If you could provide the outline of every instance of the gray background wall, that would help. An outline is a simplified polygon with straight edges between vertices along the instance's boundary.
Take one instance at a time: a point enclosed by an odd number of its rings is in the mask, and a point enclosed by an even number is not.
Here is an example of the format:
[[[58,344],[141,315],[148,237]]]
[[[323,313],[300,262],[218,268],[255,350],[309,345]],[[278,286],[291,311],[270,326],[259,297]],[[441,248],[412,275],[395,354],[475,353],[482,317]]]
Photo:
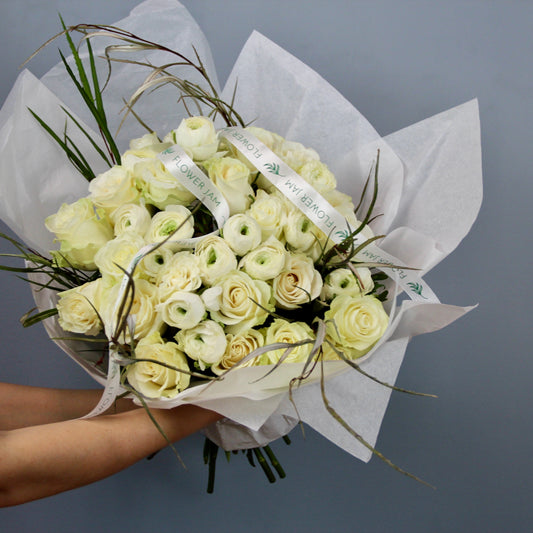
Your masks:
[[[167,451],[92,486],[14,508],[0,510],[0,529],[5,532],[208,531],[438,531],[531,531],[533,467],[531,312],[531,202],[533,195],[531,164],[533,81],[531,68],[533,5],[532,1],[403,1],[271,1],[267,2],[183,0],[210,40],[220,80],[224,81],[244,41],[254,27],[308,64],[346,96],[369,120],[383,136],[477,96],[480,103],[484,176],[484,202],[477,223],[458,249],[426,277],[443,301],[464,305],[479,303],[478,309],[441,332],[413,340],[398,379],[400,385],[437,394],[438,400],[393,395],[377,445],[386,456],[437,486],[433,491],[392,471],[376,459],[364,465],[308,429],[305,440],[299,431],[293,431],[293,446],[274,445],[288,473],[287,479],[270,486],[260,471],[250,469],[242,457],[234,457],[229,465],[220,460],[216,491],[213,497],[205,493],[207,473],[201,461],[201,436],[193,436],[178,446],[189,470],[184,471]],[[1,278],[0,380],[49,386],[92,387],[94,383],[48,340],[40,326],[23,332],[17,319],[33,305],[26,284],[4,273]],[[58,28],[57,11],[69,22],[113,22],[125,16],[135,2],[123,0],[0,0],[0,103],[5,98],[16,77],[18,65]],[[53,46],[31,63],[33,73],[42,75],[58,58]]]

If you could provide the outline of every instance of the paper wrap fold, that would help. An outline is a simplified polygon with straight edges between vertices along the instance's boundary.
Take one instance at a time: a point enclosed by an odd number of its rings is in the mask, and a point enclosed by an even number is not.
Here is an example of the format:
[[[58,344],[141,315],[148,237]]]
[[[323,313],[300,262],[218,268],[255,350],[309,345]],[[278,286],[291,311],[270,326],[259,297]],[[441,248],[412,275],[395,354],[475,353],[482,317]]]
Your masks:
[[[337,177],[338,189],[358,199],[378,147],[380,151],[380,193],[375,212],[384,213],[371,224],[375,232],[388,234],[379,246],[412,267],[420,268],[425,273],[452,252],[469,230],[478,213],[482,197],[480,134],[477,101],[470,101],[383,138],[355,108],[318,74],[256,31],[245,44],[221,96],[229,101],[238,79],[235,107],[245,120],[315,149]],[[45,252],[53,247],[53,238],[44,227],[43,219],[57,211],[61,204],[87,195],[87,184],[26,109],[31,107],[59,132],[63,129],[65,117],[59,106],[66,106],[89,127],[93,123],[60,64],[39,80],[27,71],[22,72],[0,113],[0,216],[26,244]],[[293,390],[293,404],[286,393],[293,365],[284,365],[265,380],[256,381],[266,369],[244,368],[230,373],[221,383],[188,389],[162,406],[194,403],[220,412],[228,419],[207,429],[208,436],[227,450],[263,445],[288,432],[300,419],[342,448],[366,462],[372,454],[344,430],[325,410],[316,371],[314,382]],[[382,341],[360,365],[366,372],[387,383],[394,383],[410,337],[440,329],[472,308],[432,303],[404,301],[399,307]],[[126,19],[113,24],[192,57],[194,45],[217,87],[216,76],[207,41],[185,8],[172,0],[149,0],[136,7]],[[327,363],[326,395],[340,415],[370,444],[375,444],[391,391],[340,363]],[[123,99],[132,95],[148,73],[131,65],[117,63],[104,97],[112,132],[120,122]],[[151,127],[162,135],[178,126],[185,113],[176,106],[176,92],[165,89],[152,97],[142,98],[136,110]],[[105,375],[80,356],[82,346],[57,340],[58,344],[100,383],[105,383]],[[118,137],[119,147],[126,150],[129,140],[145,133],[134,120],[126,121]],[[33,293],[40,309],[54,306],[53,295],[42,291]],[[44,323],[51,337],[63,336],[56,320],[49,319]],[[146,58],[155,64],[169,61],[159,53],[145,53]],[[84,150],[88,145],[73,127],[68,130]],[[98,53],[107,42],[95,40],[92,47]],[[183,77],[192,79],[192,72],[180,72]]]

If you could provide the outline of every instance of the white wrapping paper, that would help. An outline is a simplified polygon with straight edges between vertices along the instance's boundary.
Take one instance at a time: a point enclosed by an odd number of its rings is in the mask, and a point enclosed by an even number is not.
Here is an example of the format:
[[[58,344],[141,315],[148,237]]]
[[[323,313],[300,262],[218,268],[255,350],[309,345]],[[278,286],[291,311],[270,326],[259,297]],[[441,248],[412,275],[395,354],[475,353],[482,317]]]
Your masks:
[[[383,138],[354,107],[314,71],[255,31],[243,48],[221,96],[229,101],[237,78],[238,88],[235,106],[244,119],[317,150],[338,179],[338,188],[358,199],[378,147],[380,151],[380,193],[376,211],[384,214],[372,224],[375,233],[388,233],[379,246],[407,264],[427,272],[455,248],[469,230],[478,213],[482,196],[480,134],[477,101],[468,102]],[[29,105],[59,131],[65,123],[59,104],[68,106],[80,119],[91,126],[91,120],[61,66],[56,66],[40,82],[27,71],[22,73],[0,113],[0,216],[24,242],[44,252],[52,248],[52,236],[44,229],[43,219],[57,210],[63,202],[70,202],[87,194],[87,184],[26,110]],[[265,444],[289,431],[300,419],[342,448],[366,462],[372,454],[348,434],[324,409],[317,372],[311,382],[293,391],[294,404],[288,400],[287,386],[291,375],[298,374],[292,365],[284,365],[265,380],[256,381],[266,369],[244,368],[231,373],[220,383],[188,389],[172,400],[149,404],[167,407],[191,402],[221,412],[227,419],[207,429],[208,436],[226,449],[246,448]],[[360,365],[370,375],[392,384],[396,378],[410,337],[440,329],[472,308],[441,304],[405,301],[399,306],[383,339]],[[183,6],[172,0],[149,0],[136,7],[128,18],[113,24],[193,57],[192,45],[198,50],[216,87],[216,77],[206,39]],[[374,445],[391,392],[341,363],[327,363],[326,395],[339,413],[369,443]],[[185,112],[176,105],[177,94],[170,89],[142,99],[136,111],[162,136],[178,125]],[[122,99],[132,95],[147,73],[129,65],[117,64],[104,98],[113,130],[121,122]],[[81,346],[58,341],[59,345],[100,383],[105,383],[105,375],[80,356]],[[143,134],[135,120],[127,121],[118,136],[120,149],[125,149],[130,139]],[[54,306],[53,295],[43,291],[34,293],[39,308]],[[51,337],[63,336],[56,320],[49,319],[44,323]],[[169,57],[147,52],[144,56],[155,64],[169,61]],[[92,43],[97,52],[110,41]],[[180,72],[183,77],[192,78],[190,71]]]

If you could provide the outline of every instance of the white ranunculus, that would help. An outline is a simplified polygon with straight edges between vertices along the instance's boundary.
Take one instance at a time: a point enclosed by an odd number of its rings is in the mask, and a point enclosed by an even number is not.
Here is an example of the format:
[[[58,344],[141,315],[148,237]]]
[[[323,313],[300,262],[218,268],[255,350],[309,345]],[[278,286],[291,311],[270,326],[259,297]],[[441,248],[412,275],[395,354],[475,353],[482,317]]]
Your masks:
[[[50,232],[54,233],[61,244],[60,251],[53,254],[60,266],[71,266],[87,270],[95,270],[94,257],[98,250],[114,237],[112,226],[103,209],[96,209],[90,198],[82,198],[71,204],[63,204],[57,213],[46,218],[45,225]]]
[[[243,213],[239,213],[230,217],[223,226],[222,233],[224,239],[237,256],[243,256],[251,250],[257,247],[261,242],[261,228],[255,219]]]
[[[213,287],[220,287],[222,290],[218,299],[219,309],[211,311],[211,318],[228,326],[225,331],[235,334],[264,323],[270,312],[274,311],[271,288],[265,281],[255,280],[242,271],[233,271],[221,277]]]
[[[102,330],[103,326],[97,313],[97,309],[99,305],[99,286],[101,282],[101,278],[96,280],[60,293],[58,295],[57,309],[59,325],[66,331],[94,336],[99,334]]]
[[[231,157],[216,157],[210,159],[203,164],[207,171],[210,179],[220,191],[228,203],[231,215],[244,212],[249,207],[254,195],[253,190],[249,182],[250,172],[247,166],[239,160]]]
[[[133,172],[137,186],[141,192],[142,196],[148,204],[153,205],[160,209],[164,209],[170,205],[187,205],[196,198],[173,174],[168,171],[162,161],[157,158],[140,161],[133,167]]]
[[[163,320],[167,325],[181,329],[189,329],[195,327],[205,316],[206,310],[202,300],[196,293],[184,291],[178,291],[169,296],[164,302],[156,306],[157,311],[160,313]]]
[[[163,241],[170,236],[169,244],[180,239],[187,239],[192,237],[194,233],[194,221],[191,212],[185,207],[181,205],[168,205],[164,211],[157,212],[153,217],[149,229],[145,234],[145,238],[148,243],[158,243]]]
[[[277,153],[282,160],[294,170],[301,168],[306,163],[312,161],[319,161],[319,154],[313,149],[305,147],[301,143],[285,140],[279,148]]]
[[[147,232],[151,222],[151,214],[145,206],[138,204],[128,203],[119,207],[114,211],[112,212],[111,217],[114,227],[114,233],[116,237],[126,231],[132,231],[141,235],[143,235]]]
[[[170,262],[174,254],[171,244],[163,244],[156,247],[142,258],[137,267],[141,277],[144,277],[155,284],[156,282],[160,271],[164,268],[166,264]]]
[[[286,268],[274,279],[273,286],[274,297],[278,306],[284,309],[295,309],[306,303],[310,302],[319,296],[322,288],[322,279],[320,274],[314,267],[312,259],[303,254],[291,254],[288,259]]]
[[[327,333],[348,357],[355,358],[362,356],[382,337],[387,327],[389,318],[383,307],[382,303],[376,298],[369,295],[359,296],[339,295],[332,300],[330,308],[325,314],[326,329]]]
[[[109,212],[126,203],[135,203],[139,197],[140,193],[136,186],[131,172],[119,165],[115,165],[105,172],[94,178],[89,184],[90,198],[94,204],[105,209]]]
[[[283,229],[284,235],[287,243],[292,250],[298,252],[304,252],[312,247],[317,241],[317,237],[322,233],[318,229],[307,217],[302,211],[294,207],[289,210],[284,220]]]
[[[257,221],[261,229],[262,235],[262,240],[266,240],[269,236],[273,235],[279,239],[282,233],[285,213],[284,205],[282,200],[273,194],[269,194],[261,189],[256,191],[256,198],[254,202],[250,207],[246,213],[248,215]]]
[[[164,342],[159,333],[153,333],[139,341],[135,349],[135,358],[140,359],[149,359],[149,361],[142,361],[128,365],[126,376],[131,386],[137,391],[147,398],[171,398],[175,396],[181,391],[187,388],[190,382],[189,369],[186,356],[174,342]]]
[[[279,240],[271,235],[266,241],[242,258],[239,264],[239,268],[245,272],[253,278],[266,281],[275,278],[285,267],[289,255],[284,246]]]
[[[133,170],[135,165],[140,162],[155,159],[162,152],[174,143],[166,142],[161,143],[155,133],[149,133],[140,138],[132,139],[128,150],[121,155],[121,165],[125,168],[131,171]]]
[[[94,259],[95,263],[102,275],[110,276],[116,279],[121,279],[124,275],[123,269],[128,269],[132,260],[145,244],[144,238],[132,231],[127,231],[109,241],[97,252]]]
[[[215,236],[207,236],[198,243],[195,250],[195,254],[198,259],[202,279],[207,285],[211,285],[218,279],[225,274],[237,268],[237,260],[234,253],[222,237]]]
[[[257,330],[253,329],[249,329],[237,335],[229,334],[226,335],[227,343],[226,349],[221,360],[217,364],[212,366],[211,369],[215,374],[220,375],[236,365],[251,353],[264,345],[264,336]],[[238,368],[253,366],[259,364],[261,356],[257,357],[253,357],[241,363]]]
[[[283,359],[283,363],[288,363],[305,362],[308,358],[311,352],[315,339],[315,335],[309,326],[304,322],[292,322],[282,319],[275,319],[271,325],[265,330],[265,345],[269,345],[275,343],[284,343],[293,344],[302,341],[310,340],[312,342],[293,348],[287,356]],[[276,364],[282,357],[286,353],[286,349],[278,349],[264,353],[265,363]]]
[[[159,272],[156,279],[156,284],[158,287],[158,297],[159,301],[163,302],[173,293],[177,291],[195,291],[202,285],[200,265],[198,258],[190,252],[186,251],[176,252]]]
[[[317,160],[312,160],[307,162],[297,169],[298,174],[308,182],[314,189],[323,194],[336,188],[336,180],[334,175],[325,164]]]
[[[199,116],[183,119],[178,128],[169,133],[164,139],[165,142],[170,142],[177,144],[190,153],[195,161],[203,161],[210,158],[217,152],[218,146],[218,137],[213,123],[210,118]]]
[[[225,351],[227,342],[224,330],[218,323],[212,320],[205,320],[193,328],[185,330],[180,330],[175,337],[179,347],[192,359],[197,361],[201,370],[205,370],[208,366],[219,363]]]
[[[324,280],[321,296],[324,300],[331,300],[337,296],[342,295],[357,296],[368,293],[373,290],[374,285],[370,270],[364,266],[359,268],[354,268],[354,271],[348,268],[341,268],[331,271]]]

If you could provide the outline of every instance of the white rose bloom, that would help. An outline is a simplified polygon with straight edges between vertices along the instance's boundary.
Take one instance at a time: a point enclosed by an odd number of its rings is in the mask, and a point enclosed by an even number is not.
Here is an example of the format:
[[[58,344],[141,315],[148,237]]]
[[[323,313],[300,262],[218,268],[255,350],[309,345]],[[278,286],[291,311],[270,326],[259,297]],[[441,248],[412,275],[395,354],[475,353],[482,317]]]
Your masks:
[[[135,165],[140,162],[155,159],[162,152],[174,143],[166,142],[161,143],[155,133],[147,134],[140,138],[134,139],[130,141],[130,148],[121,155],[121,165],[125,168],[131,171],[133,170]]]
[[[216,322],[212,320],[205,320],[193,328],[185,330],[180,330],[175,337],[179,347],[192,359],[198,361],[199,366],[202,370],[211,365],[219,363],[225,351],[227,342],[223,328]]]
[[[46,218],[45,225],[48,230],[54,233],[61,243],[60,251],[53,254],[60,265],[71,266],[87,270],[95,270],[94,257],[97,251],[113,238],[113,230],[110,222],[103,209],[96,209],[90,198],[82,198],[71,204],[63,204],[57,213]]]
[[[225,223],[222,230],[223,237],[233,251],[238,256],[242,256],[258,246],[261,242],[261,228],[255,219],[243,213],[231,216]]]
[[[294,170],[301,168],[304,164],[310,161],[319,161],[319,156],[317,152],[311,148],[307,148],[300,143],[285,140],[279,148],[277,153],[282,160]]]
[[[274,311],[271,288],[266,282],[253,279],[245,273],[240,271],[233,271],[223,276],[214,286],[223,289],[218,297],[219,309],[211,311],[211,318],[228,326],[225,331],[235,334],[263,323],[267,319],[269,312]]]
[[[171,244],[164,244],[156,247],[150,252],[142,258],[137,267],[140,273],[141,277],[144,277],[150,281],[156,283],[159,273],[171,260],[174,255]]]
[[[177,291],[196,291],[201,285],[201,274],[199,261],[197,257],[190,252],[186,251],[178,252],[170,258],[159,272],[156,279],[156,284],[158,287],[158,298],[160,302],[164,301],[173,293]]]
[[[135,182],[131,173],[120,165],[116,165],[94,178],[89,184],[90,198],[94,204],[107,210],[112,211],[118,207],[126,203],[135,203],[141,194],[135,185]]]
[[[190,211],[186,207],[179,205],[168,205],[164,211],[157,212],[153,217],[149,229],[145,235],[146,241],[150,243],[156,243],[164,241],[171,235],[169,242],[170,245],[174,241],[181,239],[187,239],[192,237],[194,233],[194,221]]]
[[[274,280],[273,287],[274,297],[278,306],[284,309],[295,309],[306,303],[310,302],[319,296],[322,288],[322,279],[320,274],[314,267],[313,261],[307,256],[303,254],[292,254],[289,258],[285,270],[280,273]]]
[[[293,344],[301,341],[310,340],[313,342],[293,348],[287,356],[283,359],[283,363],[288,363],[305,362],[308,358],[313,346],[315,340],[315,336],[309,325],[303,322],[290,322],[283,319],[275,319],[271,325],[266,329],[265,336],[265,345],[269,345],[275,343],[284,343]],[[278,349],[264,353],[264,364],[277,364],[286,352],[286,349]]]
[[[249,207],[254,195],[253,190],[249,182],[250,172],[247,166],[237,159],[230,157],[223,157],[219,158],[213,158],[203,163],[211,180],[220,191],[228,203],[230,210],[230,215],[243,212]]]
[[[215,281],[225,274],[237,268],[237,260],[234,253],[222,237],[214,236],[208,236],[201,240],[197,245],[195,250],[195,254],[199,261],[199,266],[201,273],[202,280],[208,285],[212,285]]]
[[[192,292],[183,291],[179,291],[174,293],[164,301],[165,302],[156,306],[156,310],[160,313],[162,318],[165,323],[173,327],[181,329],[189,329],[195,327],[205,316],[206,310],[201,298],[196,294]]]
[[[142,247],[146,244],[143,237],[132,231],[127,231],[107,242],[96,254],[94,260],[97,267],[103,275],[110,276],[116,279],[121,279],[124,275],[123,269],[128,269],[131,262]]]
[[[133,172],[137,186],[148,204],[156,206],[160,209],[164,209],[170,205],[187,205],[196,198],[175,176],[168,171],[162,161],[156,158],[138,162],[134,167]]]
[[[129,143],[129,149],[133,151],[138,150],[146,149],[147,148],[151,148],[152,146],[160,144],[160,142],[156,133],[152,132],[153,133],[148,133],[139,138],[131,139]]]
[[[279,239],[283,230],[283,223],[285,212],[283,201],[273,194],[269,194],[261,189],[256,191],[256,198],[253,204],[251,205],[246,214],[255,219],[261,228],[262,236],[262,240],[266,240],[269,236],[273,235]]]
[[[284,246],[279,240],[271,235],[266,241],[242,258],[239,264],[239,268],[245,272],[253,278],[266,281],[275,278],[285,267],[289,255]]]
[[[227,343],[226,349],[221,360],[216,364],[210,368],[215,374],[220,375],[227,371],[241,361],[251,353],[264,345],[264,336],[257,330],[249,329],[237,335],[229,334],[226,335]],[[239,368],[253,366],[259,364],[262,358],[258,356],[245,361],[239,365]]]
[[[377,298],[368,295],[362,296],[356,296],[340,295],[333,299],[329,310],[325,312],[326,332],[348,357],[355,358],[362,356],[382,337],[387,327],[389,318],[384,309],[382,304]]]
[[[135,349],[135,358],[140,359],[150,359],[150,361],[142,361],[128,365],[126,376],[131,386],[137,391],[147,398],[171,398],[175,396],[181,391],[187,388],[190,382],[189,369],[186,357],[174,342],[164,342],[159,334],[154,333],[149,336],[140,340]],[[180,370],[175,370],[159,363],[169,365]]]
[[[322,194],[335,189],[336,187],[336,179],[333,173],[329,170],[325,164],[317,160],[313,160],[305,163],[297,170],[299,175],[303,178],[315,189]]]
[[[339,295],[359,296],[371,292],[374,286],[370,270],[364,266],[359,268],[354,268],[355,272],[348,268],[341,268],[331,271],[324,280],[321,296],[322,299],[329,301]]]
[[[66,331],[94,336],[99,334],[102,330],[103,326],[96,310],[98,308],[99,286],[102,278],[99,279],[60,293],[58,295],[57,309],[59,325]]]
[[[145,206],[137,204],[127,203],[117,208],[111,215],[111,219],[114,225],[114,229],[115,237],[129,230],[139,234],[139,235],[143,235],[147,232],[151,222],[151,214]]]
[[[218,137],[213,123],[209,118],[200,116],[183,119],[178,128],[167,135],[163,141],[177,144],[190,153],[195,161],[203,161],[210,158],[217,152],[218,146]]]

